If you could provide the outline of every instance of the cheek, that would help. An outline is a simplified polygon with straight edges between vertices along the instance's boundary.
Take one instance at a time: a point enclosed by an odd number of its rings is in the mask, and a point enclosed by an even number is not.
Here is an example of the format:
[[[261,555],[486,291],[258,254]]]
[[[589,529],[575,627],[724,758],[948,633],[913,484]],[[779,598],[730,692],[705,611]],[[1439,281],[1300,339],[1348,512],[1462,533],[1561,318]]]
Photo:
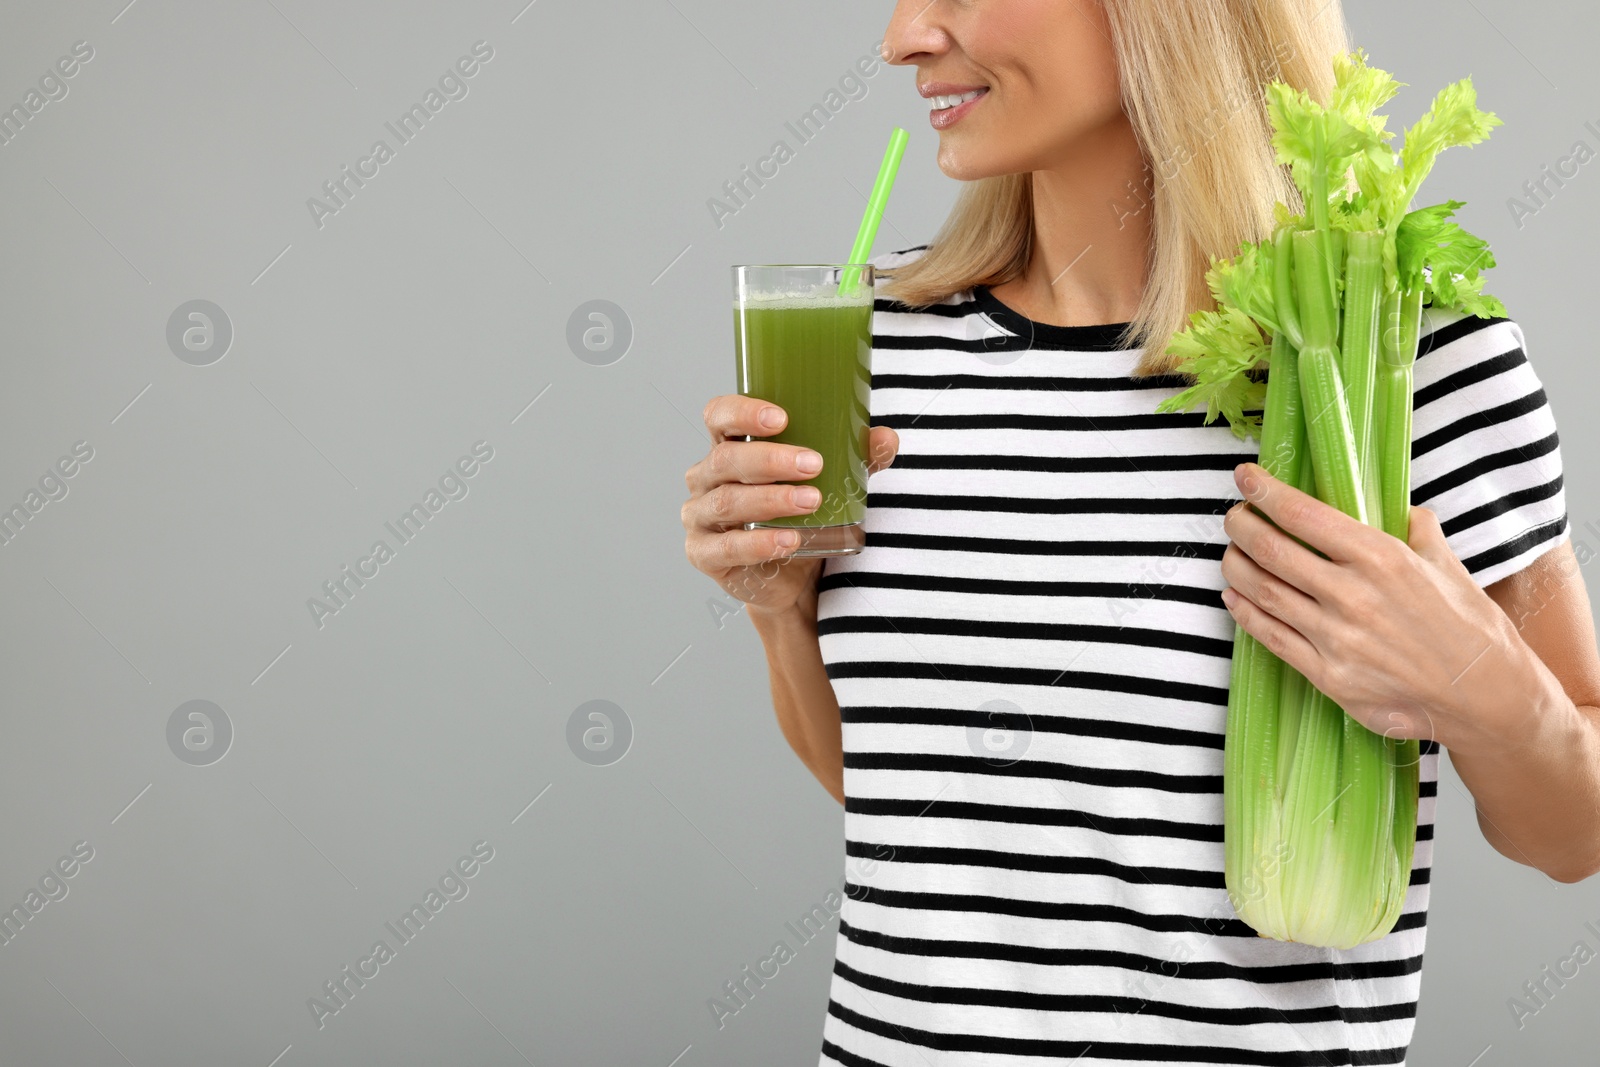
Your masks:
[[[1061,69],[1051,70],[1047,67],[1040,85],[1040,98],[1037,102],[1041,116],[1049,116],[1053,127],[1066,135],[1083,134],[1094,130],[1120,117],[1122,113],[1121,91],[1114,63],[1103,65],[1087,62],[1068,65],[1062,64]]]
[[[1056,166],[1062,152],[1122,115],[1117,63],[1103,14],[1093,0],[1010,0],[980,5],[958,3],[968,14],[958,36],[962,51],[998,90],[985,108],[941,138],[939,166],[948,176],[965,180]]]
[[[1100,0],[1013,0],[992,11],[992,24],[1003,30],[1003,38],[993,41],[997,55],[1008,55],[1042,97],[1074,100],[1080,112],[1102,111],[1117,104],[1120,94],[1118,63],[1109,25]]]
[[[1014,144],[1031,146],[1033,150],[1047,152],[1072,144],[1121,119],[1123,110],[1115,66],[1104,67],[1076,62],[1071,52],[1082,49],[1067,49],[1068,54],[1028,61],[1011,79],[1003,116],[996,116],[1005,127]]]

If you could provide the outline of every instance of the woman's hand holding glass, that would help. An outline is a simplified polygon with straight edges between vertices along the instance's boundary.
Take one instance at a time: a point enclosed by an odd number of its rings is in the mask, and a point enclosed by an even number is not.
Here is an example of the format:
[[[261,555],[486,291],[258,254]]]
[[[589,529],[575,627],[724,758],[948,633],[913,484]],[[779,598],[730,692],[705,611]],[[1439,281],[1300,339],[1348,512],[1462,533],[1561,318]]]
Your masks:
[[[799,530],[770,528],[744,530],[744,523],[810,513],[822,502],[815,487],[780,483],[812,479],[821,468],[822,456],[807,448],[775,442],[741,439],[745,436],[762,437],[781,432],[788,419],[781,407],[760,399],[736,393],[713,397],[702,416],[713,443],[707,456],[686,471],[686,485],[691,495],[680,511],[686,534],[685,551],[691,563],[748,606],[752,614],[782,614],[813,596],[822,558],[787,558],[799,541]],[[868,474],[890,466],[898,450],[898,434],[889,427],[870,428]]]

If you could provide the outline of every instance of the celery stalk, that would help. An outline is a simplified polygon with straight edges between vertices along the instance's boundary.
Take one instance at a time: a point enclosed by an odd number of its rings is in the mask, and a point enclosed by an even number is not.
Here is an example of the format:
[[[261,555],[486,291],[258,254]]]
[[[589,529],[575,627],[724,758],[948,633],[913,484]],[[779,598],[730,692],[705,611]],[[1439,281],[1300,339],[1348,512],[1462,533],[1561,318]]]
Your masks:
[[[1322,258],[1315,234],[1297,230],[1292,239],[1295,255],[1296,284],[1304,343],[1299,352],[1300,385],[1305,408],[1310,453],[1320,499],[1362,522],[1367,521],[1352,424],[1339,367],[1340,358],[1335,342],[1337,327],[1328,288],[1328,261]]]
[[[1288,665],[1236,624],[1224,747],[1225,881],[1230,900],[1238,913],[1251,916],[1258,929],[1283,932],[1280,883],[1283,865],[1274,847],[1282,838],[1282,783],[1288,768],[1278,758],[1284,747],[1280,695]],[[1301,416],[1297,361],[1286,336],[1280,333],[1273,338],[1268,369],[1269,383],[1263,415],[1260,463],[1269,474],[1293,484],[1300,480],[1306,455],[1304,422]],[[1289,725],[1297,729],[1298,707],[1289,715]]]
[[[1409,541],[1410,473],[1412,429],[1413,366],[1419,341],[1420,321],[1423,293],[1420,289],[1390,294],[1384,299],[1384,321],[1381,333],[1381,358],[1376,382],[1374,414],[1374,454],[1382,491],[1382,529],[1403,541]]]
[[[1413,367],[1419,341],[1423,289],[1385,293],[1374,417],[1375,463],[1383,493],[1383,529],[1391,535],[1408,542],[1411,478]],[[1391,889],[1389,906],[1376,924],[1380,935],[1392,928],[1403,909],[1415,847],[1420,771],[1420,743],[1417,739],[1384,739],[1395,808],[1391,822],[1396,884]]]
[[[1293,276],[1294,255],[1292,239],[1294,230],[1286,227],[1280,230],[1275,237],[1273,289],[1277,312],[1282,324],[1282,332],[1286,337],[1292,350],[1298,350],[1304,342],[1296,304]]]
[[[1382,497],[1379,473],[1373,457],[1373,404],[1379,357],[1381,312],[1384,280],[1382,254],[1384,235],[1382,231],[1362,231],[1348,234],[1345,273],[1343,328],[1340,342],[1341,372],[1347,394],[1358,465],[1367,506],[1368,520],[1374,525],[1382,527]]]
[[[1284,835],[1289,851],[1284,887],[1285,938],[1313,944],[1321,943],[1328,913],[1337,906],[1339,857],[1333,846],[1337,803],[1345,786],[1341,772],[1343,754],[1341,713],[1335,704],[1316,688],[1307,685],[1285,800]]]

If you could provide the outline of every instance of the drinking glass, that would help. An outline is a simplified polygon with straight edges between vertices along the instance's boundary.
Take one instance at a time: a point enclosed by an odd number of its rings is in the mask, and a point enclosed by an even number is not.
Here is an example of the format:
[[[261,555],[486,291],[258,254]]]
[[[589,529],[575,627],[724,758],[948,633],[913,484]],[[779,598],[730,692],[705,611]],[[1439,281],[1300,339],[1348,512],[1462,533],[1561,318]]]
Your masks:
[[[823,500],[811,513],[744,523],[744,529],[773,528],[797,529],[802,540],[792,556],[809,557],[857,554],[864,548],[872,346],[873,274],[871,264],[828,264],[820,265],[741,265],[733,267],[735,347],[738,392],[779,405],[789,417],[781,433],[746,440],[767,440],[810,448],[823,456],[823,469],[813,478],[788,484],[816,486]],[[840,282],[848,270],[860,279],[848,292],[840,293]]]

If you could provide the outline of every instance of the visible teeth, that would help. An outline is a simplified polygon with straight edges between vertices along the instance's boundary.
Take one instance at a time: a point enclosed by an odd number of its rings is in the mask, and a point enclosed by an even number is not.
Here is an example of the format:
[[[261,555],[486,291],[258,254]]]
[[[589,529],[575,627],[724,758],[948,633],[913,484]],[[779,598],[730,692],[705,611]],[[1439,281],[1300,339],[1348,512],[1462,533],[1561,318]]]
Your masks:
[[[930,98],[931,108],[935,110],[942,110],[950,108],[974,99],[981,95],[982,90],[976,90],[958,95],[936,95]]]

